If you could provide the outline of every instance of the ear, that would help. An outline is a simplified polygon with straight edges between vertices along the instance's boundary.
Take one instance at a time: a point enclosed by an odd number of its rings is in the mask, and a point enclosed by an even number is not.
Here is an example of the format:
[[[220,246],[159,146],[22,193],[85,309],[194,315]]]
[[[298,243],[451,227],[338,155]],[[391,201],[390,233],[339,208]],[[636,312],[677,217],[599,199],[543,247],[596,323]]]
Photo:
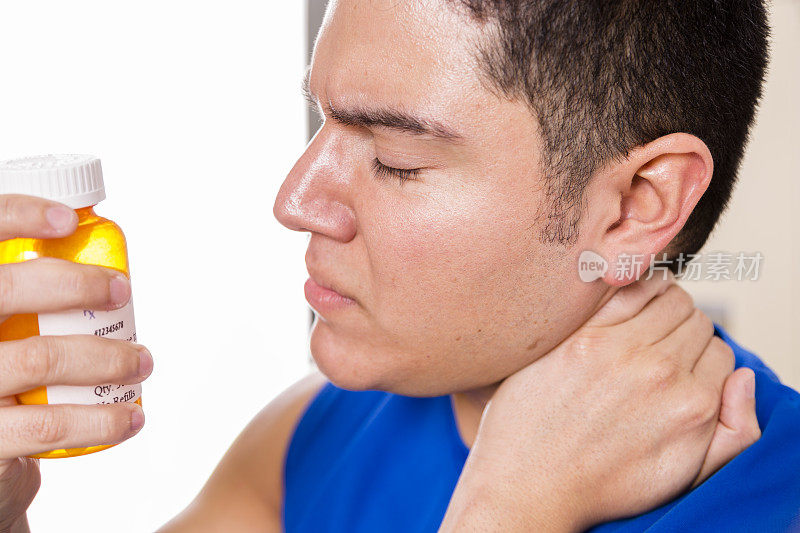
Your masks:
[[[598,252],[608,261],[608,268],[602,278],[611,286],[624,286],[639,278],[679,232],[709,185],[713,172],[713,160],[707,145],[696,136],[685,133],[673,133],[659,138],[647,144],[631,150],[628,157],[612,169],[603,194],[608,194],[610,198],[606,221],[611,223],[600,237]]]

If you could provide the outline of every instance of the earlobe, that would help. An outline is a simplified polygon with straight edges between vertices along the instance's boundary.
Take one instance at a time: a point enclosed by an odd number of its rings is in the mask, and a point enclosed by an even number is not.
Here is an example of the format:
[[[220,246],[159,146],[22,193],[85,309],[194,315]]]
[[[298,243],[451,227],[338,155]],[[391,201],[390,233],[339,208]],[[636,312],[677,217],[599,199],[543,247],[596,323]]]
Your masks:
[[[628,285],[639,279],[642,275],[650,266],[652,259],[651,255],[647,254],[620,252],[606,259],[608,263],[608,267],[603,277],[603,281],[610,286],[621,287]]]

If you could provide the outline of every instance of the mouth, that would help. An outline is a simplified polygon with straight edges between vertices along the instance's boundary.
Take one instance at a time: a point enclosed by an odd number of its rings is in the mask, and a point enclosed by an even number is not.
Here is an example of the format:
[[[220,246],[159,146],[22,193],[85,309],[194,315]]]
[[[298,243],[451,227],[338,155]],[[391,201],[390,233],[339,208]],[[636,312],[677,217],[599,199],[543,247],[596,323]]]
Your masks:
[[[305,283],[304,288],[305,297],[311,307],[321,313],[326,313],[349,307],[357,303],[355,300],[342,294],[330,287],[323,285],[315,280],[312,275]]]
[[[318,287],[331,291],[341,296],[353,300],[353,298],[348,295],[343,291],[339,290],[339,284],[330,282],[328,281],[326,276],[320,275],[316,270],[311,268],[306,264],[307,271],[309,275],[309,279],[313,281]]]

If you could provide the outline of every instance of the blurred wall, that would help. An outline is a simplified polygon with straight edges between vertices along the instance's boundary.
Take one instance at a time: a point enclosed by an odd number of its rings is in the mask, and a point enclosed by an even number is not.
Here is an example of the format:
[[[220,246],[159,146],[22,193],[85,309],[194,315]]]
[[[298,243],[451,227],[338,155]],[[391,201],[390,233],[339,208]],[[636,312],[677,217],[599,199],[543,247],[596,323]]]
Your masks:
[[[800,285],[798,278],[800,271],[800,148],[800,0],[776,0],[771,4],[772,44],[771,62],[765,93],[741,170],[738,185],[729,208],[702,252],[760,252],[764,255],[757,281],[686,281],[682,285],[693,294],[696,302],[718,316],[735,340],[761,357],[790,386],[800,388]]]

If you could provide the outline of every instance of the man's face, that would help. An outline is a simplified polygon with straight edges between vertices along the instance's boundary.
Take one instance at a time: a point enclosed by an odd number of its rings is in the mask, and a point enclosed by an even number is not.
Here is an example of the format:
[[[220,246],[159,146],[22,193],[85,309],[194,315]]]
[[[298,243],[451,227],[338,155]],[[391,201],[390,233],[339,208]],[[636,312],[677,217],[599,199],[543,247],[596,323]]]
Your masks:
[[[442,0],[340,0],[330,7],[317,42],[310,73],[310,90],[326,110],[325,122],[287,177],[276,199],[275,216],[288,228],[312,232],[305,263],[316,276],[356,300],[356,304],[317,316],[311,338],[311,352],[320,369],[337,385],[351,389],[377,389],[412,395],[440,395],[493,384],[539,358],[584,322],[606,286],[582,283],[577,275],[577,256],[597,235],[583,218],[580,240],[572,247],[540,243],[539,232],[549,212],[539,165],[539,137],[535,120],[525,104],[496,97],[483,83],[473,52],[480,29]],[[403,113],[419,117],[423,126],[436,123],[458,138],[445,138],[374,124],[345,123],[341,117],[354,115],[368,109],[374,118]],[[390,168],[421,169],[411,182],[373,171],[375,159]]]

